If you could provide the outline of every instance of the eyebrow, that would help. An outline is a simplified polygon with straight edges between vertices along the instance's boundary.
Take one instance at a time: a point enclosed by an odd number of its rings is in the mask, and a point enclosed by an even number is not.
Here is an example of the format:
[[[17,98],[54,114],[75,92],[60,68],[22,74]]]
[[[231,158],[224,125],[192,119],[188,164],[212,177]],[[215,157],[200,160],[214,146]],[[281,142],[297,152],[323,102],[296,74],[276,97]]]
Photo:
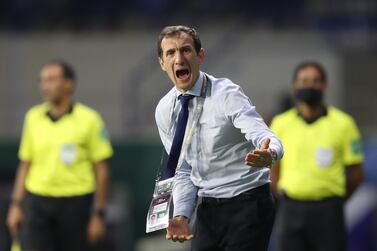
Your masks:
[[[189,49],[193,49],[191,44],[186,44],[178,48],[178,50]],[[166,50],[165,54],[168,54],[169,52],[173,52],[177,50],[177,48],[173,48]]]
[[[192,48],[191,45],[184,45],[178,49],[181,49],[179,50],[186,49],[191,49]]]
[[[176,50],[176,48],[170,48],[172,49],[168,49],[165,53],[166,54],[173,52],[177,51]]]

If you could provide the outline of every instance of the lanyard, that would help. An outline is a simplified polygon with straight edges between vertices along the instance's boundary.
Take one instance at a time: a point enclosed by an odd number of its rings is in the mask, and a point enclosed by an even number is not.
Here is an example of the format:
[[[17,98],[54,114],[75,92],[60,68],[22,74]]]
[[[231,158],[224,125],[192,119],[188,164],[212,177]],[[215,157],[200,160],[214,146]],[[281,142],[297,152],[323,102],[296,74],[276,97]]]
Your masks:
[[[176,169],[175,174],[181,168],[182,164],[187,153],[187,150],[191,142],[192,137],[195,129],[197,125],[203,109],[204,103],[208,88],[210,84],[210,81],[207,75],[205,73],[204,77],[200,95],[199,97],[195,97],[197,98],[197,102],[196,106],[193,111],[192,124],[190,128],[187,132],[188,132],[184,139],[181,150]],[[168,131],[170,132],[173,126],[174,109],[176,104],[176,97],[174,96],[172,100],[171,110],[170,112],[169,129]],[[160,164],[160,168],[158,171],[156,181],[160,180],[161,174],[161,168],[163,164],[163,158],[164,154],[162,154],[161,162]]]
[[[197,98],[197,104],[193,114],[192,125],[189,130],[187,136],[185,134],[185,136],[182,147],[176,170],[176,174],[181,167],[185,157],[193,135],[193,133],[196,127],[200,117],[201,116],[208,87],[208,78],[206,74],[203,80],[203,83],[201,91],[201,95]]]

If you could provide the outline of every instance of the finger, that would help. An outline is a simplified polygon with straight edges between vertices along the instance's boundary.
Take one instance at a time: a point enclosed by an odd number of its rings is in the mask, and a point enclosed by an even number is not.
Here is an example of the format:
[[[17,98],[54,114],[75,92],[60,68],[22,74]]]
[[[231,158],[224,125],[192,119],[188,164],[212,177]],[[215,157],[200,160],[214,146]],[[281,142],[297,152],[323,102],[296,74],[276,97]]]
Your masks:
[[[256,156],[258,155],[254,152],[256,151],[254,151],[249,153],[245,156],[248,157]]]
[[[172,239],[172,241],[177,242],[177,241],[181,241],[182,240],[178,237],[180,236],[174,235]]]
[[[246,155],[245,160],[248,161],[252,161],[259,157],[259,155],[252,153],[250,153]]]
[[[261,146],[260,149],[265,150],[267,150],[269,147],[270,139],[269,138],[265,138],[267,139],[263,139],[265,140],[263,141]]]
[[[262,151],[257,153],[259,153],[259,154],[256,162],[260,161],[264,163],[268,163],[267,164],[271,163],[272,159],[271,153],[267,151]]]
[[[90,245],[93,245],[94,244],[94,240],[92,236],[88,236],[88,241]]]
[[[246,161],[245,164],[246,165],[252,167],[264,167],[266,166],[265,162],[260,161],[250,162]]]
[[[9,228],[11,235],[12,236],[14,237],[17,236],[18,232],[18,224],[11,224],[10,223]]]
[[[184,243],[182,242],[186,241],[186,236],[185,235],[181,235],[180,237],[179,235],[179,242]]]
[[[268,150],[255,150],[253,153],[254,155],[259,156],[269,156],[270,154]]]
[[[192,240],[194,237],[195,236],[191,234],[187,236],[186,235],[186,240]]]
[[[9,229],[11,236],[15,237],[17,235],[17,231],[16,230],[13,226],[9,226]]]
[[[245,161],[245,164],[252,167],[256,167],[256,166],[255,162],[253,162]]]
[[[87,237],[89,244],[91,245],[95,244],[95,238],[91,232],[88,232]]]
[[[171,235],[167,233],[166,235],[166,239],[169,240],[173,239],[172,238],[172,236]]]
[[[97,243],[98,243],[98,242],[100,238],[98,234],[94,233],[92,233],[89,238],[90,239],[90,243],[93,245]]]
[[[245,160],[245,163],[249,162],[250,163],[258,164],[259,163],[263,163],[265,162],[264,159],[265,158],[259,157],[255,158],[251,158],[247,160]]]
[[[180,235],[178,239],[178,241],[182,243],[182,242],[191,240],[193,239],[193,235],[191,234],[187,235]]]
[[[251,155],[255,155],[256,151],[262,151],[262,149],[257,148],[247,153],[246,156]]]

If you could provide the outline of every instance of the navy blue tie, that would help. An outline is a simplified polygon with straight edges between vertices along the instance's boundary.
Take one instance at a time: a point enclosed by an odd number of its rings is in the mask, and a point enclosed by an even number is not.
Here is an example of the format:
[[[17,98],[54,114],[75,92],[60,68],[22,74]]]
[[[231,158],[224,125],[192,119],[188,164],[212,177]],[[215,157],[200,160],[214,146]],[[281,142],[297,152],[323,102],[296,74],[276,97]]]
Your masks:
[[[162,176],[163,180],[174,176],[175,172],[178,162],[182,146],[189,114],[188,108],[189,102],[194,96],[192,95],[179,95],[179,99],[181,103],[181,108],[180,112],[178,116],[178,120],[176,129],[171,148],[169,156],[166,167]]]

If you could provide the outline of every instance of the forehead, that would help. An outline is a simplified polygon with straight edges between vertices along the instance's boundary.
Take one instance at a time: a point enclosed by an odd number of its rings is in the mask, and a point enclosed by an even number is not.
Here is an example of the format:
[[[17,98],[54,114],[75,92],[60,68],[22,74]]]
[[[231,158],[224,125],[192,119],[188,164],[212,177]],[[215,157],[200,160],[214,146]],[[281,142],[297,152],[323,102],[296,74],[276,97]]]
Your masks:
[[[164,37],[161,42],[161,47],[163,51],[167,50],[168,49],[179,47],[186,45],[189,45],[194,46],[194,42],[192,37],[188,34],[183,32],[177,33],[179,34]]]
[[[306,77],[306,78],[310,77],[314,78],[319,77],[321,77],[321,73],[317,68],[312,66],[308,66],[308,67],[303,68],[298,71],[297,74],[297,78],[299,78]]]
[[[43,67],[42,67],[41,71],[41,75],[48,74],[52,74],[57,75],[62,74],[62,67],[60,65],[56,64],[48,64]]]

